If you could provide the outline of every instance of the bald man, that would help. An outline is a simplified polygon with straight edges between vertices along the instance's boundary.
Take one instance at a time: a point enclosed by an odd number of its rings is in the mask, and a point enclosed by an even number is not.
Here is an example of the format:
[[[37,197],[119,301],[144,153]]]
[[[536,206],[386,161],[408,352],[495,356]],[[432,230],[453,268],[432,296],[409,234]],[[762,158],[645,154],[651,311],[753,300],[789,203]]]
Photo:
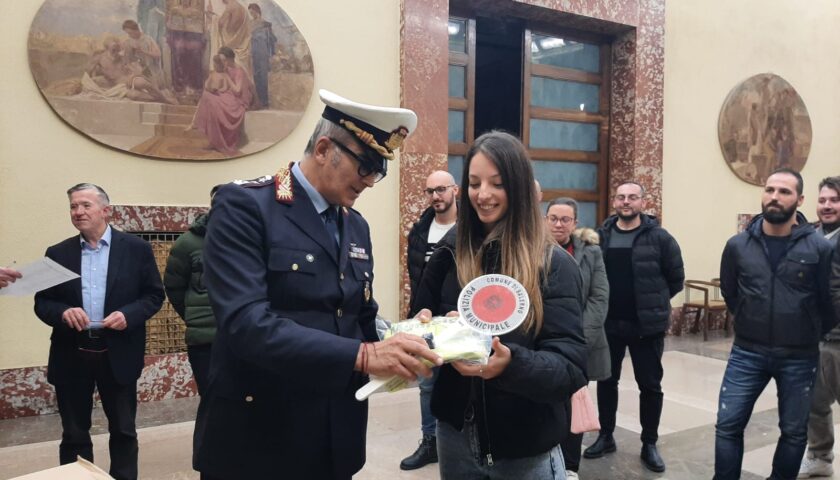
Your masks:
[[[455,224],[457,215],[457,207],[456,200],[459,190],[452,175],[445,171],[435,171],[427,177],[424,192],[430,206],[424,211],[409,233],[407,252],[412,301],[426,264],[432,253],[435,245]],[[421,429],[423,437],[416,451],[411,455],[402,460],[400,466],[401,470],[412,470],[420,468],[428,464],[437,462],[436,439],[436,420],[431,412],[431,394],[437,374],[437,368],[431,378],[420,379]]]

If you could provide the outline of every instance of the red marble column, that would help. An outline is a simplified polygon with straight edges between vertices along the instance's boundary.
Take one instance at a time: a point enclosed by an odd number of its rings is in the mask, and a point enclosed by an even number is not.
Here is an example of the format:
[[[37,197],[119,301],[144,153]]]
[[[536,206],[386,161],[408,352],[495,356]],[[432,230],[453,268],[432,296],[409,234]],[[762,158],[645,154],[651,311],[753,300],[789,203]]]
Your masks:
[[[407,141],[400,155],[400,273],[402,297],[400,303],[401,317],[407,314],[409,291],[406,263],[407,236],[412,225],[428,205],[422,190],[425,186],[426,177],[435,170],[447,170],[448,133],[448,0],[402,0],[400,60],[401,58],[401,106],[415,110],[419,118],[417,130]]]

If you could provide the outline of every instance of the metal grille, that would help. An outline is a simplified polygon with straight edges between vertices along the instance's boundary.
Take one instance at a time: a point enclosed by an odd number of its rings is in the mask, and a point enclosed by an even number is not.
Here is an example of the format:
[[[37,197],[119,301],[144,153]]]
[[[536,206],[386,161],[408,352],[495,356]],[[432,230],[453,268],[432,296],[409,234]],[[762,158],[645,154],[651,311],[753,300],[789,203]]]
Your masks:
[[[146,355],[151,355],[186,352],[185,335],[185,325],[183,321],[178,315],[167,298],[166,298],[160,311],[147,322]],[[176,240],[180,237],[181,233],[163,232],[133,232],[139,237],[147,241],[151,244],[158,269],[162,278],[170,250]]]

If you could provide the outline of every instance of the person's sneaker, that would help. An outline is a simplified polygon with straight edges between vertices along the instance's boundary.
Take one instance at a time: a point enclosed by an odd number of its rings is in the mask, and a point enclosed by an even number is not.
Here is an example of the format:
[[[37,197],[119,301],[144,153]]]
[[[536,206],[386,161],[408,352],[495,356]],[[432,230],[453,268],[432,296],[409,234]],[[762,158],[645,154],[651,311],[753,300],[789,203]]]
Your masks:
[[[833,476],[833,469],[832,462],[830,462],[818,457],[810,458],[807,455],[803,460],[801,464],[797,478],[801,479],[806,478],[829,476]]]
[[[579,478],[578,473],[570,470],[566,470],[566,479],[569,480],[578,480]]]
[[[438,462],[438,459],[436,447],[436,436],[424,435],[418,447],[414,453],[400,462],[400,470],[411,470],[418,469],[429,464]]]
[[[599,435],[596,441],[590,446],[583,451],[583,456],[588,459],[593,459],[602,457],[605,453],[611,453],[616,451],[616,442],[611,434],[606,435]]]

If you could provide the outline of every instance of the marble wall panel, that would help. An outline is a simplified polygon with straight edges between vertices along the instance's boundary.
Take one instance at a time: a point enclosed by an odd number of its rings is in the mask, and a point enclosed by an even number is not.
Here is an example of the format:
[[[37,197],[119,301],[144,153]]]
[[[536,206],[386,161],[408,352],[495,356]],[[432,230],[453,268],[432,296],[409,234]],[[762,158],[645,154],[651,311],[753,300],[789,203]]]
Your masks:
[[[47,382],[47,366],[0,370],[0,420],[27,416],[57,413],[57,408],[53,386]],[[185,353],[157,355],[146,356],[144,368],[138,381],[138,401],[145,402],[194,396],[198,395],[191,368]]]
[[[585,17],[633,26],[638,25],[640,12],[639,7],[639,0],[516,0],[516,2],[553,10],[565,12]]]
[[[123,205],[112,205],[112,212],[111,224],[121,230],[129,232],[185,232],[195,219],[200,215],[207,212],[208,207],[196,206],[145,206]]]
[[[415,110],[419,119],[417,129],[405,143],[402,153],[447,153],[448,71],[448,17],[449,13],[448,0],[403,0],[401,22],[400,66],[401,106]]]
[[[636,31],[632,30],[620,36],[612,43],[612,65],[610,135],[609,165],[610,169],[610,192],[614,192],[619,183],[634,178],[635,132],[636,74]]]

